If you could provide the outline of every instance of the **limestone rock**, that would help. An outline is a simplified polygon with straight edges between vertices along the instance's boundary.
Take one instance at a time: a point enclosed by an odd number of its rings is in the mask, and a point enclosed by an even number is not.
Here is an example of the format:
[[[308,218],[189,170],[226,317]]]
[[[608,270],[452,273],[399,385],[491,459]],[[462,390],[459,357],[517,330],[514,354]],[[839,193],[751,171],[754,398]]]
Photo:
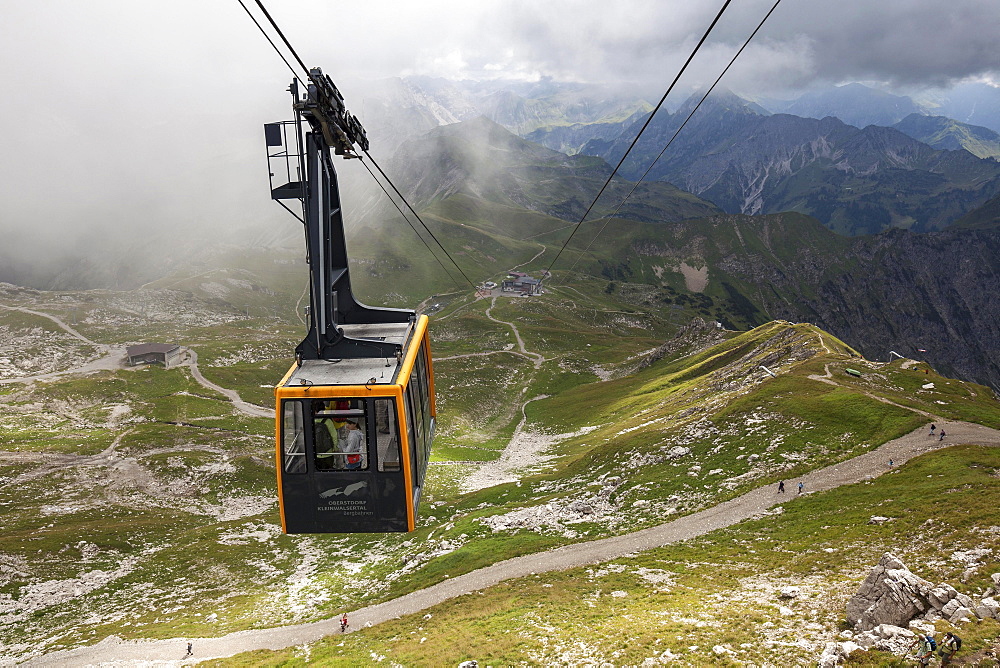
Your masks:
[[[930,582],[918,577],[908,570],[901,560],[889,553],[885,553],[880,560],[878,565],[871,571],[854,596],[847,603],[847,621],[860,631],[872,629],[881,624],[901,626],[906,624],[915,617],[924,613],[927,607],[926,599],[933,586]]]
[[[845,642],[827,642],[825,648],[818,661],[818,666],[822,667],[831,668],[838,665],[854,651],[863,648],[853,641],[847,641]]]
[[[954,615],[959,608],[963,607],[960,601],[956,598],[951,600],[945,605],[941,608],[941,612],[942,616],[949,618]]]
[[[910,629],[890,624],[880,624],[871,630],[876,636],[882,639],[889,639],[901,636],[907,639],[913,638],[916,634]]]
[[[835,642],[828,642],[819,658],[818,663],[819,668],[833,668],[839,664],[842,657],[841,657],[839,644]]]
[[[949,617],[949,621],[954,624],[959,624],[957,623],[968,621],[975,618],[975,613],[972,609],[965,607],[960,607]]]
[[[845,658],[855,651],[862,649],[858,644],[852,641],[846,641],[840,643],[841,655],[845,657]]]
[[[979,606],[976,606],[975,610],[977,615],[982,618],[1000,618],[1000,604],[995,599],[988,597],[982,600]]]
[[[866,649],[873,648],[897,654],[905,654],[908,648],[916,637],[916,633],[909,629],[887,624],[882,624],[856,639],[860,645]],[[865,639],[869,637],[875,638],[873,643],[862,643],[861,639]]]
[[[781,589],[779,593],[779,598],[786,599],[793,599],[798,597],[800,592],[798,587],[794,586],[786,586]]]
[[[941,583],[928,592],[928,600],[935,609],[940,610],[950,601],[956,597],[959,593],[952,587],[945,583]]]
[[[895,653],[904,653],[908,645],[912,643],[915,633],[907,629],[888,624],[882,624],[869,631],[855,635],[852,640],[858,648],[866,650],[874,648]]]
[[[691,452],[690,448],[685,447],[681,446],[674,446],[669,450],[668,455],[671,459],[677,459],[686,455]]]

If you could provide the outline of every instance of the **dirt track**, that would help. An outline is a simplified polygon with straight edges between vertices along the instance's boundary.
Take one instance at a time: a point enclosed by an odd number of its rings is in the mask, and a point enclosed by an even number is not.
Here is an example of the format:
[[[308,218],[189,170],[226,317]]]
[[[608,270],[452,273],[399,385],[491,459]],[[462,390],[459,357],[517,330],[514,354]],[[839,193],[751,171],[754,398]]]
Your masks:
[[[0,308],[22,312],[49,319],[75,338],[102,351],[102,357],[91,361],[82,366],[62,371],[30,375],[0,380],[0,384],[11,383],[26,383],[38,380],[49,380],[71,375],[87,374],[92,372],[125,368],[124,361],[126,350],[124,345],[113,346],[94,342],[54,315],[39,311],[18,307],[11,307],[0,304]],[[200,372],[197,353],[192,349],[186,348],[187,359],[180,365],[189,367],[195,380],[204,387],[218,392],[226,396],[236,409],[247,416],[272,418],[275,411],[244,401],[236,391],[224,388],[206,379]]]
[[[778,494],[774,485],[759,488],[712,508],[654,527],[630,534],[568,546],[545,552],[511,559],[453,578],[423,590],[377,605],[350,612],[352,628],[357,629],[421,611],[448,599],[518,577],[598,563],[694,537],[740,522],[781,503],[794,502],[796,486],[800,479],[805,485],[805,493],[814,493],[873,478],[887,471],[890,458],[898,465],[921,454],[959,443],[1000,447],[1000,431],[970,423],[937,421],[949,433],[944,442],[929,436],[927,427],[923,427],[881,446],[873,451],[787,482],[788,493]],[[116,638],[108,638],[97,645],[55,653],[30,661],[26,665],[91,665],[112,666],[179,665],[205,659],[223,657],[255,649],[279,649],[311,642],[340,631],[338,620],[330,619],[314,623],[234,633],[223,637],[194,639],[182,638],[159,641],[124,642]],[[185,659],[186,642],[193,641],[195,656]]]

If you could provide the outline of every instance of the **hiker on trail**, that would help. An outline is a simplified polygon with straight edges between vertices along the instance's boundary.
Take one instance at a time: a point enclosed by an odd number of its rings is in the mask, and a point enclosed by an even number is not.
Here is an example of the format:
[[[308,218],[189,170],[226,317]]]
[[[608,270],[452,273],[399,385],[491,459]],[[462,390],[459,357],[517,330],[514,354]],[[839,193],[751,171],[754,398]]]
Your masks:
[[[187,644],[187,652],[186,656],[192,656],[193,654],[193,643],[189,642]]]
[[[344,612],[342,617],[340,621],[341,627],[341,633],[345,632],[347,627],[348,627],[348,617],[346,612]]]
[[[891,469],[893,467],[894,463],[893,459],[890,459],[888,463],[888,465]]]
[[[930,428],[930,434],[928,435],[932,436],[934,435],[936,428],[936,424],[933,424],[933,422]]]
[[[804,488],[804,484],[803,482],[799,482],[798,485],[798,493],[800,494],[802,493]]]
[[[948,665],[956,652],[960,649],[962,641],[959,637],[950,632],[946,632],[939,651],[939,655],[941,658],[941,665],[944,666]]]
[[[916,639],[910,646],[910,650],[915,650],[914,655],[922,666],[928,665],[933,656],[936,643],[931,634],[925,635],[918,635]]]
[[[779,493],[783,493],[785,492],[784,481],[779,481],[778,490]]]
[[[939,435],[939,441],[941,441],[945,438],[946,434],[945,430],[942,428]]]

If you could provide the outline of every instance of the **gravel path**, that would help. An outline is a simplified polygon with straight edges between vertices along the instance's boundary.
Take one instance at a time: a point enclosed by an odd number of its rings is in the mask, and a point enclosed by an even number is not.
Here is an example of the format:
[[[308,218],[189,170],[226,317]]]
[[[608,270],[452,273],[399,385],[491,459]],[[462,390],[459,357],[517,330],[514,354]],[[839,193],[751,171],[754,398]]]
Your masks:
[[[524,342],[517,327],[514,323],[500,320],[492,316],[491,311],[495,307],[497,298],[493,296],[490,308],[486,309],[485,314],[491,321],[508,326],[512,329],[520,351],[523,355],[532,359],[536,369],[540,368],[542,364],[547,360],[540,354],[531,352],[526,349]]]
[[[788,482],[789,493],[777,494],[775,485],[758,488],[712,508],[654,527],[625,535],[567,546],[541,553],[509,559],[448,580],[397,599],[351,612],[350,619],[354,629],[377,624],[405,615],[420,612],[443,601],[518,577],[598,563],[691,538],[732,525],[761,513],[776,505],[794,501],[796,485],[800,480],[805,484],[805,494],[823,491],[877,477],[888,470],[889,459],[899,465],[918,455],[959,443],[1000,447],[1000,431],[970,423],[937,421],[948,434],[946,442],[928,435],[928,429],[923,427],[859,456]],[[125,641],[112,637],[92,646],[54,653],[29,661],[27,665],[85,665],[122,666],[181,665],[195,660],[223,657],[255,649],[279,649],[311,642],[340,631],[338,619],[330,619],[308,624],[240,632],[216,638],[181,638],[158,641]],[[186,642],[194,642],[194,658],[185,660]]]
[[[85,374],[97,371],[112,370],[122,368],[126,354],[125,346],[115,346],[94,342],[56,316],[42,312],[20,307],[13,307],[0,304],[0,308],[22,312],[49,319],[69,334],[78,340],[99,350],[102,356],[79,367],[60,371],[16,377],[0,380],[0,384],[19,383],[28,383],[38,380],[49,380],[73,374]]]
[[[100,350],[105,355],[82,366],[67,370],[0,380],[0,384],[11,383],[23,383],[56,378],[73,374],[85,374],[90,372],[125,368],[124,361],[126,350],[124,346],[113,346],[94,342],[54,315],[21,307],[12,307],[0,304],[0,308],[19,311],[49,319],[75,338]],[[244,401],[236,391],[223,388],[206,379],[201,373],[197,363],[198,356],[194,350],[187,348],[188,360],[182,364],[190,367],[193,377],[202,386],[225,395],[238,411],[253,417],[273,417],[275,411]]]
[[[527,421],[526,408],[529,403],[549,397],[547,395],[539,395],[525,402],[521,407],[522,418],[499,459],[485,462],[462,483],[465,493],[509,482],[516,482],[519,478],[517,471],[530,467],[535,467],[551,458],[541,454],[545,449],[554,443],[569,437],[571,434],[552,436],[532,433],[524,430]]]
[[[224,388],[206,379],[199,370],[197,363],[198,356],[195,351],[187,348],[188,360],[182,363],[190,368],[193,378],[204,387],[220,393],[227,397],[236,409],[248,416],[273,418],[275,414],[274,410],[269,409],[244,401],[237,391]]]

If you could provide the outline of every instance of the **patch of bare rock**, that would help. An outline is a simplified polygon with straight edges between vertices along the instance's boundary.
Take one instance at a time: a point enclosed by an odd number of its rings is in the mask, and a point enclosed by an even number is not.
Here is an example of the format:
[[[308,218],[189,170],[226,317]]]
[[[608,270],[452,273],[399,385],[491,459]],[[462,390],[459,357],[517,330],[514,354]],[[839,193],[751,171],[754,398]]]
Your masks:
[[[854,631],[844,631],[846,641],[828,643],[819,661],[821,668],[836,666],[858,649],[877,649],[898,654],[905,654],[919,633],[933,633],[933,622],[943,619],[957,625],[977,619],[1000,618],[1000,602],[988,595],[977,601],[946,583],[934,584],[912,573],[899,558],[886,552],[848,602],[846,610],[847,621],[854,627]],[[994,587],[986,593],[1000,592],[1000,574],[993,574]]]

